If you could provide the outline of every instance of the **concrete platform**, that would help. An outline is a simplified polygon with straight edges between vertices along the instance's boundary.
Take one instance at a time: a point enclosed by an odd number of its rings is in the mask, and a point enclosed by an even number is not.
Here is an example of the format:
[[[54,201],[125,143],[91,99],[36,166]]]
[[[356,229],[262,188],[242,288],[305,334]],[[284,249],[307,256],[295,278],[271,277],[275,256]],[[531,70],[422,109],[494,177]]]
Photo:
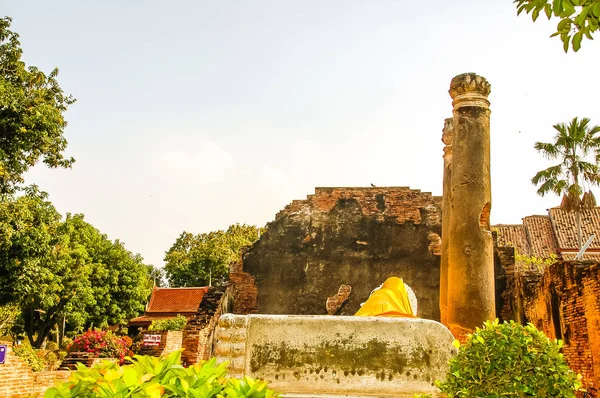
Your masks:
[[[449,360],[457,351],[452,345],[453,337],[446,327],[435,321],[410,318],[262,315],[241,315],[225,314],[220,318],[215,353],[219,361],[230,361],[230,373],[238,376],[244,374],[270,381],[271,387],[287,396],[299,397],[330,396],[411,397],[415,394],[436,393],[435,380],[443,379],[447,373]]]

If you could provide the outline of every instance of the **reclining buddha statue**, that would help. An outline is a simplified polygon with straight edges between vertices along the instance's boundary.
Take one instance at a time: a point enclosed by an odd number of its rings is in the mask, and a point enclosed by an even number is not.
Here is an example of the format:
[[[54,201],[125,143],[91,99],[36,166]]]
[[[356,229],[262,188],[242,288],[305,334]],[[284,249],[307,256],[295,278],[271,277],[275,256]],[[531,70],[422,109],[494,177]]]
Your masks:
[[[367,300],[354,316],[373,316],[396,317],[416,317],[417,307],[416,298],[409,286],[405,284],[401,278],[395,277],[390,277],[378,288],[373,291]]]

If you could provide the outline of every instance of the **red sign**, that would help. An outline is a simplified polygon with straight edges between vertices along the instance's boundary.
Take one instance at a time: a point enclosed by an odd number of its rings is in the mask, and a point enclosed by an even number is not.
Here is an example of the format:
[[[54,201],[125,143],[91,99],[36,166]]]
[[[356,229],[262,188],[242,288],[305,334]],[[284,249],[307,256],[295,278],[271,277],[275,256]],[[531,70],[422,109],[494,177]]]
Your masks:
[[[161,335],[145,334],[144,333],[143,342],[143,346],[159,346],[161,342]]]

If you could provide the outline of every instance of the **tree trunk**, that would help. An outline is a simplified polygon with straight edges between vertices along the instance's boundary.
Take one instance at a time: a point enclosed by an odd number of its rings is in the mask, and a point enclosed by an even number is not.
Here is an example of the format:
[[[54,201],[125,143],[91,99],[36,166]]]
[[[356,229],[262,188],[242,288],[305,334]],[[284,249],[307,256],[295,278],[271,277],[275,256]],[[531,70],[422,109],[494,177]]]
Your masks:
[[[41,348],[41,347],[48,336],[50,332],[54,327],[56,323],[56,314],[51,315],[47,314],[44,318],[40,316],[40,323],[38,327],[37,334],[37,339],[35,343],[34,348]]]
[[[35,344],[34,338],[33,321],[33,312],[34,311],[29,308],[24,310],[23,311],[23,315],[25,330],[27,336],[31,346],[33,347]]]

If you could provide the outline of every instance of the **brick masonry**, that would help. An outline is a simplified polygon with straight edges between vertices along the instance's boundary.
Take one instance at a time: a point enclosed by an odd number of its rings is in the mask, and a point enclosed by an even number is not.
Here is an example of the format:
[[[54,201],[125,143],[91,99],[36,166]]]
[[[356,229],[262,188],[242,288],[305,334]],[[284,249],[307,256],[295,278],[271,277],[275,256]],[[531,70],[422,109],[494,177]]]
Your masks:
[[[369,293],[391,276],[402,277],[413,289],[419,302],[420,315],[429,319],[439,320],[439,246],[441,230],[441,198],[428,193],[406,187],[370,187],[366,188],[318,188],[304,200],[295,200],[276,215],[275,220],[268,224],[267,232],[242,255],[242,260],[232,265],[230,279],[232,283],[235,313],[287,314],[312,315],[327,314],[327,298],[336,295],[341,284],[352,286],[352,292],[336,313],[340,315],[353,315],[368,297]]]
[[[2,342],[2,344],[6,344],[8,348],[6,355],[6,362],[0,365],[0,398],[17,398],[26,397],[34,393],[42,393],[51,386],[60,381],[66,381],[71,372],[69,371],[57,371],[33,372],[28,364],[27,364],[20,358],[12,353],[11,342]]]
[[[600,264],[593,263],[560,262],[546,268],[542,275],[527,274],[519,275],[517,287],[522,293],[522,323],[530,322],[545,333],[548,337],[562,339],[565,344],[563,350],[566,361],[572,369],[583,376],[584,387],[600,387]]]
[[[230,274],[231,290],[233,297],[233,302],[232,311],[237,314],[250,314],[257,313],[257,305],[258,291],[254,277],[250,274],[243,271],[243,263],[242,258],[244,258],[248,248],[245,248],[239,260],[230,266]]]
[[[231,295],[231,290],[224,287],[211,287],[203,298],[200,308],[197,314],[190,318],[183,332],[183,337],[182,346],[184,350],[182,354],[182,359],[185,365],[190,365],[200,361],[209,359],[212,353],[213,337],[214,330],[219,318],[222,313],[230,311]]]
[[[166,355],[172,352],[182,348],[183,332],[181,331],[175,331],[153,332],[151,331],[143,333],[145,334],[161,335],[161,341],[159,345],[155,346],[142,346],[139,352],[140,355],[161,356]]]

